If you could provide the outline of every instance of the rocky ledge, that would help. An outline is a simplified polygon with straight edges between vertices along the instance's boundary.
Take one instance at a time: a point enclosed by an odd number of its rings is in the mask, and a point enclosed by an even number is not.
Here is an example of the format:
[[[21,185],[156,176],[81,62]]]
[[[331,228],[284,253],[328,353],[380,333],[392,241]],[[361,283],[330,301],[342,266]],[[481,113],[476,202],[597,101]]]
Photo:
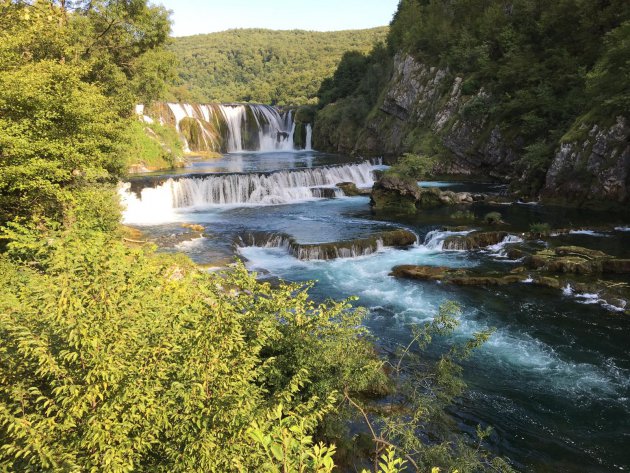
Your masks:
[[[485,232],[475,231],[465,235],[457,235],[448,237],[444,240],[443,247],[444,250],[456,250],[460,251],[467,250],[472,250],[484,248],[501,243],[510,235],[508,232],[502,231],[495,231]]]
[[[236,242],[236,246],[252,246],[276,248],[286,248],[289,253],[301,260],[326,260],[362,256],[371,254],[383,247],[407,247],[416,243],[417,238],[415,234],[407,230],[400,229],[381,232],[365,238],[324,243],[308,244],[298,243],[293,237],[283,234],[260,232],[250,232],[240,236]]]
[[[630,315],[630,285],[627,281],[611,280],[610,277],[630,274],[630,259],[616,258],[597,250],[574,246],[564,246],[553,249],[546,249],[529,255],[518,249],[513,250],[514,256],[523,257],[523,265],[515,268],[508,272],[481,272],[477,270],[421,265],[401,265],[393,268],[391,275],[398,278],[427,281],[434,281],[461,286],[500,286],[519,283],[527,283],[537,286],[560,290],[573,294],[596,298],[602,303],[613,309]]]
[[[345,195],[350,197],[353,196],[366,195],[370,195],[372,189],[366,188],[358,188],[355,183],[351,182],[342,182],[336,184],[336,187],[342,190]]]

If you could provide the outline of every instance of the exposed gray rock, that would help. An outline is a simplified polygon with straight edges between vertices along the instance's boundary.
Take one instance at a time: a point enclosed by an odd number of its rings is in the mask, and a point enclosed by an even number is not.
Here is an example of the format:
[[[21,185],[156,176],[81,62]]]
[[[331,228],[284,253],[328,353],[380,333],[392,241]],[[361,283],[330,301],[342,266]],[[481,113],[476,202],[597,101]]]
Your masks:
[[[548,171],[543,196],[548,198],[575,201],[611,201],[624,204],[630,200],[630,127],[626,119],[620,116],[612,127],[601,129],[597,124],[591,127],[585,140],[563,143],[557,153]]]

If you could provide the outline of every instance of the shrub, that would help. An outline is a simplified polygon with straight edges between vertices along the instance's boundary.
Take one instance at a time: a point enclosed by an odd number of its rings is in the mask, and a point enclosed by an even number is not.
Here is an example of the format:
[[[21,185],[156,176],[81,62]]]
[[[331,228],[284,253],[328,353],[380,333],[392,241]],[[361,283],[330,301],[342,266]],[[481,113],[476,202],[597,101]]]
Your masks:
[[[476,219],[474,212],[470,211],[471,210],[467,210],[465,211],[457,211],[450,215],[450,218],[456,220],[461,220],[472,221]]]
[[[395,164],[388,169],[387,174],[398,175],[411,178],[417,181],[424,179],[428,175],[430,174],[436,164],[435,159],[424,155],[418,155],[409,153],[405,153]]]
[[[551,228],[549,224],[547,223],[532,223],[530,226],[530,232],[539,235],[544,236],[548,236],[551,232]]]
[[[490,212],[485,215],[483,219],[484,223],[491,225],[496,225],[502,223],[502,215],[498,212]]]
[[[0,471],[17,471],[231,471],[235,464],[243,471],[267,471],[266,447],[277,450],[276,439],[291,440],[291,454],[330,464],[322,445],[313,445],[312,433],[343,390],[360,391],[385,383],[381,365],[361,323],[364,312],[351,309],[348,301],[317,305],[309,299],[306,286],[287,284],[274,288],[256,281],[241,265],[221,275],[200,272],[185,256],[152,255],[149,249],[129,249],[106,233],[74,231],[36,239],[16,230],[10,247],[23,246],[0,256],[0,357]],[[28,261],[17,261],[10,255],[36,255],[41,268],[31,269]],[[282,411],[283,424],[272,421]]]

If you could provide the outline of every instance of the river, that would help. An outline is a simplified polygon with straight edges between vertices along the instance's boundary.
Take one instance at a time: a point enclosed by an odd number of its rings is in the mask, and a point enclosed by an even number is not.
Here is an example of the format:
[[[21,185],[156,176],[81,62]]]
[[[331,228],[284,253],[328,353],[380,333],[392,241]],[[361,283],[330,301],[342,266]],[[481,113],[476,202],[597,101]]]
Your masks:
[[[184,232],[181,223],[196,223],[205,227],[205,236],[163,251],[183,251],[199,263],[211,268],[239,255],[260,278],[280,278],[290,281],[317,281],[311,293],[315,299],[359,297],[358,304],[370,309],[366,323],[380,344],[388,348],[408,341],[411,325],[430,321],[444,301],[455,300],[463,307],[462,322],[453,337],[462,341],[481,329],[496,328],[490,340],[465,364],[465,377],[470,389],[451,411],[462,430],[473,432],[477,423],[495,428],[487,446],[508,458],[522,471],[604,472],[630,470],[630,384],[629,319],[624,313],[602,303],[596,296],[577,297],[571,292],[540,288],[527,283],[491,288],[458,287],[429,282],[399,280],[390,276],[391,268],[402,263],[455,267],[510,268],[519,264],[505,257],[505,250],[517,237],[480,252],[443,251],[440,242],[448,233],[441,228],[451,223],[452,208],[439,208],[406,218],[371,214],[368,196],[345,197],[333,184],[350,180],[365,188],[373,183],[373,171],[383,167],[377,162],[362,162],[312,151],[262,153],[232,153],[219,160],[196,162],[177,173],[137,176],[121,192],[128,206],[124,221],[156,237]],[[491,211],[500,211],[506,223],[505,229],[515,235],[528,229],[531,222],[548,222],[553,227],[610,224],[609,230],[579,232],[556,237],[557,242],[601,249],[615,256],[630,257],[630,233],[623,218],[600,213],[515,203],[500,206],[477,203],[469,207],[479,218]],[[380,247],[374,252],[325,261],[296,259],[282,244],[249,245],[242,235],[254,232],[289,236],[301,244],[332,242],[361,238],[402,227],[417,234],[418,244],[406,249]],[[501,194],[506,189],[496,183],[434,182],[423,184],[458,190]]]

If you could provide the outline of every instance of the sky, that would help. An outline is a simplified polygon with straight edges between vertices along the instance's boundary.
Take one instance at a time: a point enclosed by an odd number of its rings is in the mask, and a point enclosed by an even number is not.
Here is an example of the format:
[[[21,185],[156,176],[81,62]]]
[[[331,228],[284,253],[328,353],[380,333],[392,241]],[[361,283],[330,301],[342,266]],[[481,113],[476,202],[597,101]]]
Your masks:
[[[400,0],[153,0],[154,4],[163,4],[167,9],[172,10],[173,36],[184,36],[214,32],[235,28],[300,29],[322,31],[369,28],[389,24]]]

